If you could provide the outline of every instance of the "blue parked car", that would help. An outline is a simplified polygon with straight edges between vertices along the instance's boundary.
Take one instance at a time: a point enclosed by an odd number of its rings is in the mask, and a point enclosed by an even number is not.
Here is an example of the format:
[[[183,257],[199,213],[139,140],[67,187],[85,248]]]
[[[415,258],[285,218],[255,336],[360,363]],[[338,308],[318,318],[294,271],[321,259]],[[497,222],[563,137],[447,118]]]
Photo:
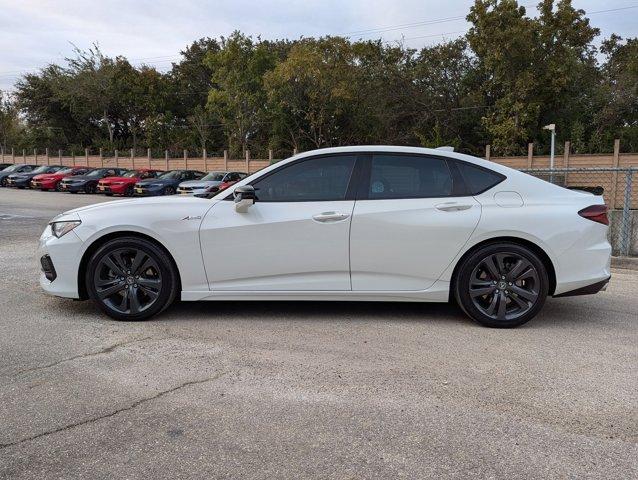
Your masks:
[[[142,180],[136,183],[134,192],[135,196],[146,196],[169,195],[175,194],[178,186],[181,182],[191,180],[198,180],[205,176],[205,172],[190,170],[173,170],[164,173],[158,177]]]

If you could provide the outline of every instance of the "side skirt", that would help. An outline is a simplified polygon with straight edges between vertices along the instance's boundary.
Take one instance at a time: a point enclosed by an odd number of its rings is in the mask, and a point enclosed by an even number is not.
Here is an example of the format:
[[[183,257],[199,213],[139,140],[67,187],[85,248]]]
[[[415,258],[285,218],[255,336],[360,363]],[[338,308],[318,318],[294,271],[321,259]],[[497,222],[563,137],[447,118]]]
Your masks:
[[[219,301],[234,300],[257,301],[372,301],[395,302],[449,302],[449,281],[437,281],[430,289],[422,291],[281,291],[277,290],[263,291],[181,291],[181,301]]]

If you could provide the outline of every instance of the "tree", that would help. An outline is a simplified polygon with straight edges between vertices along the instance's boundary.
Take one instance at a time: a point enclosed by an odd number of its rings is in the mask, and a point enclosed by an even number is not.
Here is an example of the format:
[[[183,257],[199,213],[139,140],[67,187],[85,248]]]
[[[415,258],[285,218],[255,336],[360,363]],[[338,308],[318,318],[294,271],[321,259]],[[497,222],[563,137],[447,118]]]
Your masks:
[[[7,94],[0,90],[0,147],[5,151],[7,151],[8,145],[15,145],[21,133],[22,127],[19,117],[17,108],[11,98]]]
[[[209,92],[207,106],[210,112],[221,120],[231,152],[248,149],[251,142],[257,135],[258,131],[264,120],[264,107],[266,96],[262,79],[265,73],[275,67],[276,56],[269,50],[268,43],[259,41],[255,42],[247,36],[235,31],[229,38],[223,38],[221,51],[208,53],[205,63],[213,71],[212,80],[214,86]]]

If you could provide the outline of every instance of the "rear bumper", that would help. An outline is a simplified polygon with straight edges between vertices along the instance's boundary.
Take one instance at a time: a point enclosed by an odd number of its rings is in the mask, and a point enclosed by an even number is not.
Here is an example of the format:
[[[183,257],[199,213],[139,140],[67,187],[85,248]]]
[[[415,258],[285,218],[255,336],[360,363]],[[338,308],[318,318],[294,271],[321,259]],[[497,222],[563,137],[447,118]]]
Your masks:
[[[605,279],[592,284],[559,294],[553,296],[556,298],[561,297],[575,296],[595,294],[606,289],[611,277],[611,275]]]

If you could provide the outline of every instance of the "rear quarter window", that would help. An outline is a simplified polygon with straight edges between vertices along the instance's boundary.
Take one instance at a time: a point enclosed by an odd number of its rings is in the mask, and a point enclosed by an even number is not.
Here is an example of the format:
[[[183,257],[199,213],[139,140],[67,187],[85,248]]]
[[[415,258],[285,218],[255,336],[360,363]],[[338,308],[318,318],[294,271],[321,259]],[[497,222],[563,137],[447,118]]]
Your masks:
[[[467,191],[467,195],[477,195],[484,192],[500,183],[506,178],[505,175],[495,172],[486,168],[461,161],[457,161],[456,164],[463,178]]]

